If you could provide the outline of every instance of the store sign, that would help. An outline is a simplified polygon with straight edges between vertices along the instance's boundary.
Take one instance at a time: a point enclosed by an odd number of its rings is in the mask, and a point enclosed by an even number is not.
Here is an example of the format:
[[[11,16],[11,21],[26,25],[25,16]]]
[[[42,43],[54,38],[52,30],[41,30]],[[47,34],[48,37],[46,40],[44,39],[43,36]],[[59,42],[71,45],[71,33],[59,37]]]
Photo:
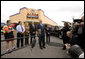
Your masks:
[[[38,18],[39,17],[38,14],[31,13],[33,14],[27,14],[27,18]]]
[[[38,14],[35,13],[35,10],[32,9],[31,11],[32,12],[27,14],[27,18],[38,18],[39,17]]]
[[[27,14],[27,18],[38,18],[38,16],[28,15]]]

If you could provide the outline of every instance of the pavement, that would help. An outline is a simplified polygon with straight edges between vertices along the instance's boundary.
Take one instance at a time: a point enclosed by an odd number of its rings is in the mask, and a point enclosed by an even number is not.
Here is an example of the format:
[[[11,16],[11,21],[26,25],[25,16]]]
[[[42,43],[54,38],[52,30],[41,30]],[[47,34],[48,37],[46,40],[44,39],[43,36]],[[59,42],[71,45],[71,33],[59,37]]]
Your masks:
[[[25,46],[27,47],[11,52],[13,53],[6,54],[0,57],[3,58],[71,58],[71,56],[70,55],[66,53],[66,50],[62,50],[63,43],[62,39],[56,38],[58,37],[51,36],[51,41],[49,45],[46,44],[46,46],[45,44],[46,48],[41,50],[38,43],[38,38],[36,38],[36,44],[34,48],[31,48],[31,46]],[[1,54],[5,52],[6,48],[6,42],[1,42]],[[9,47],[11,48],[11,43],[10,41]],[[16,45],[16,41],[15,39],[15,43]],[[1,35],[1,37],[2,37],[2,36]]]

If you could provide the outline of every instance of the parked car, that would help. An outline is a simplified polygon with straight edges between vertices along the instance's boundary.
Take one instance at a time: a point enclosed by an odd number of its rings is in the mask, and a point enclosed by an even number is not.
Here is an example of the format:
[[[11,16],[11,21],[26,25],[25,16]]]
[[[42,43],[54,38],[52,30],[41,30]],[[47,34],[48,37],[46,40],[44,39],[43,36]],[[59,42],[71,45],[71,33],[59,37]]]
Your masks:
[[[59,34],[59,36],[57,36],[61,39],[62,39],[63,33],[60,29]]]
[[[60,30],[64,27],[62,26],[52,26],[52,31],[51,35],[59,38],[62,39],[63,32]]]
[[[62,39],[63,32],[60,30],[64,27],[62,26],[58,26],[59,28],[57,32],[58,32],[58,38]]]

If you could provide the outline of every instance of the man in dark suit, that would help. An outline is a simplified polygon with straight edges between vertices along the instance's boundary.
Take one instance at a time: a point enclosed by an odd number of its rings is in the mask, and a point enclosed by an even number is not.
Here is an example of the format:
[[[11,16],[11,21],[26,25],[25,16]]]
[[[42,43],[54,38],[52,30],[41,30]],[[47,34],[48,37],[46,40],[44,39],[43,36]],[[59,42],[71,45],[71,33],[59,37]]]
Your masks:
[[[32,22],[32,24],[30,26],[30,36],[31,34],[30,44],[32,44],[32,38],[36,39],[35,38],[36,32],[36,25],[35,27],[34,22]]]
[[[46,28],[46,43],[49,44],[50,43],[50,39],[51,31],[51,26],[48,24]]]
[[[43,25],[41,20],[40,19],[40,23],[39,23],[37,28],[39,33],[39,43],[40,49],[46,48],[45,47],[45,26]]]

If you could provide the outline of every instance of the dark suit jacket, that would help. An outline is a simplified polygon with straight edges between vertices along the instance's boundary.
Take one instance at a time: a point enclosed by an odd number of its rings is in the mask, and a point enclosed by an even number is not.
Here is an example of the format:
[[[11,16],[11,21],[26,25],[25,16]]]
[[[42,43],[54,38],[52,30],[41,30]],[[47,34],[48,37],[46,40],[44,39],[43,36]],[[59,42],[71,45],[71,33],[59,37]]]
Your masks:
[[[36,26],[34,24],[34,28],[32,24],[31,23],[30,28],[30,35],[34,35],[36,34],[32,32],[36,32]]]
[[[73,37],[68,39],[70,44],[73,45],[77,44],[78,46],[78,38],[74,35],[71,36]]]
[[[46,35],[50,35],[51,33],[51,28],[48,28],[48,31],[46,27]]]
[[[45,36],[45,26],[44,25],[42,26],[39,24],[38,23],[37,30],[41,29],[41,33],[40,36]]]
[[[60,30],[63,32],[63,38],[66,38],[67,37],[67,33],[66,35],[67,31],[70,31],[69,27],[64,27]]]

